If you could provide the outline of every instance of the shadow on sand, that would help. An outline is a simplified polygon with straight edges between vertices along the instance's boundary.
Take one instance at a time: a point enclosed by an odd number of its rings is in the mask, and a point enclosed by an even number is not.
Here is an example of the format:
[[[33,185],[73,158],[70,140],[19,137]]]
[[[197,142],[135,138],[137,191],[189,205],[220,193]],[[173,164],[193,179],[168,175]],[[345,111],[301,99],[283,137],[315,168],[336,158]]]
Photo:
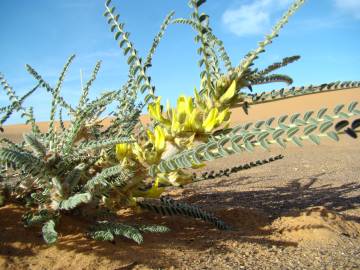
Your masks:
[[[314,186],[320,174],[309,178],[304,185],[304,179],[293,179],[288,185],[264,190],[251,191],[196,194],[181,200],[191,203],[195,203],[205,209],[212,211],[236,230],[230,231],[219,231],[201,221],[179,217],[160,217],[151,213],[133,214],[120,218],[120,222],[129,223],[162,224],[171,228],[171,232],[163,235],[151,234],[144,234],[144,243],[140,246],[129,240],[120,238],[114,243],[93,241],[85,237],[86,228],[90,225],[88,221],[76,219],[65,215],[57,227],[61,236],[56,246],[45,246],[41,237],[39,228],[24,229],[21,223],[21,216],[24,212],[23,208],[12,205],[0,208],[0,256],[4,256],[11,261],[11,256],[31,256],[47,249],[55,249],[60,252],[70,251],[86,255],[90,253],[112,260],[118,260],[131,265],[135,263],[149,264],[153,267],[159,267],[176,266],[176,261],[170,259],[172,252],[192,251],[201,252],[224,241],[237,241],[241,243],[254,243],[266,246],[297,246],[296,242],[270,239],[271,229],[265,229],[274,219],[292,212],[316,206],[324,206],[328,209],[340,212],[360,206],[360,195],[354,195],[353,191],[360,188],[360,184],[352,183],[334,187],[330,185]],[[349,220],[360,221],[357,217],[344,216]],[[227,252],[226,248],[218,252]]]

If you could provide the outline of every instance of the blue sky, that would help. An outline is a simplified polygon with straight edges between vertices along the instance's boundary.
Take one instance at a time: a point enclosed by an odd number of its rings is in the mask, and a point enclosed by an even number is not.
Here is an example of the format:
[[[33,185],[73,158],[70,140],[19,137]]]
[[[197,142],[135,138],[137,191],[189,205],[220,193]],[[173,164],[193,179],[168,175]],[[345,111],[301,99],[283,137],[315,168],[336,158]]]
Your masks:
[[[93,98],[103,91],[119,88],[127,79],[127,68],[126,61],[116,43],[103,15],[104,9],[103,0],[38,0],[34,1],[20,0],[1,0],[0,30],[1,34],[0,51],[0,70],[19,95],[32,88],[36,83],[24,68],[25,64],[30,64],[52,85],[56,84],[57,77],[68,57],[75,52],[77,56],[68,75],[62,90],[63,97],[75,105],[80,95],[80,68],[83,72],[84,81],[90,76],[91,71],[97,60],[102,60],[102,68],[90,94]],[[294,85],[307,85],[339,80],[360,80],[360,0],[308,0],[306,4],[294,15],[279,36],[256,63],[256,67],[264,67],[287,56],[298,54],[302,56],[301,60],[281,70],[294,78]],[[290,4],[292,0],[229,0],[223,1],[209,0],[202,8],[209,15],[214,33],[223,41],[234,64],[239,63],[241,59],[249,50],[254,49]],[[197,46],[194,42],[194,32],[188,26],[172,25],[168,29],[154,57],[150,74],[154,83],[157,87],[157,95],[163,96],[163,100],[170,99],[173,104],[179,93],[191,95],[194,87],[199,85],[199,70],[197,66],[198,56],[196,52]],[[120,20],[126,23],[125,29],[131,32],[130,38],[134,43],[141,56],[145,57],[153,39],[166,15],[174,9],[177,17],[188,17],[191,11],[187,4],[188,0],[167,1],[163,0],[112,0],[120,14]],[[26,103],[34,106],[37,120],[42,121],[48,120],[50,96],[41,90]],[[0,107],[8,104],[6,95],[0,94]],[[6,123],[22,123],[20,116],[14,116]],[[271,85],[257,90],[269,90],[283,85]]]

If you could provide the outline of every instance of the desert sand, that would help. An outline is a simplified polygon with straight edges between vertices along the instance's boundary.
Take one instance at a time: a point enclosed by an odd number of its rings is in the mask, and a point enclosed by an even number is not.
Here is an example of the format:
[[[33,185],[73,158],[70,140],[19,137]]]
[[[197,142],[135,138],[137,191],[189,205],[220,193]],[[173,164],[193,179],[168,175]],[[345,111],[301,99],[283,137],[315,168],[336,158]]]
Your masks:
[[[272,148],[270,152],[259,150],[241,155],[237,155],[210,163],[206,170],[221,169],[282,154],[284,158],[267,164],[240,171],[228,177],[202,181],[188,185],[184,188],[171,188],[167,191],[174,199],[195,204],[213,212],[233,228],[229,231],[220,231],[201,221],[179,217],[162,217],[146,212],[139,214],[123,210],[120,221],[134,223],[162,224],[171,228],[171,232],[164,234],[145,234],[142,246],[121,237],[114,243],[92,241],[86,238],[85,233],[90,223],[85,220],[76,220],[69,216],[65,216],[57,227],[61,236],[57,245],[48,246],[43,243],[39,228],[25,229],[21,223],[21,216],[24,210],[21,206],[10,205],[0,208],[0,269],[360,269],[360,139],[355,140],[347,136],[343,136],[338,144],[325,138],[319,147],[308,143],[302,149],[291,145],[285,149]],[[289,113],[302,112],[312,109],[316,110],[325,107],[331,108],[340,103],[348,104],[354,100],[360,101],[360,88],[317,94],[253,106],[246,116],[241,109],[234,109],[231,120],[233,125]],[[4,136],[18,140],[27,129],[24,125],[5,126]],[[47,123],[41,123],[42,128],[46,128]]]

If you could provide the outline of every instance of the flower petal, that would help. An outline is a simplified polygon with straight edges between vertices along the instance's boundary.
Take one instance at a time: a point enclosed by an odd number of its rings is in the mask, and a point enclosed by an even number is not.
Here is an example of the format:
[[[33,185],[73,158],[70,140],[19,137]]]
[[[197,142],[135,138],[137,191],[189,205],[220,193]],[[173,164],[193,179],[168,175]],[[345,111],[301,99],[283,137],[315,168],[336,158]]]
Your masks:
[[[155,143],[154,143],[156,151],[159,152],[163,152],[165,148],[165,133],[163,129],[159,125],[155,127]]]
[[[236,81],[234,80],[231,84],[230,86],[222,96],[221,95],[220,101],[221,103],[225,103],[229,101],[234,96],[236,92]]]
[[[204,122],[203,125],[202,125],[205,131],[206,132],[210,132],[214,128],[217,123],[218,110],[217,108],[213,108],[209,113]]]

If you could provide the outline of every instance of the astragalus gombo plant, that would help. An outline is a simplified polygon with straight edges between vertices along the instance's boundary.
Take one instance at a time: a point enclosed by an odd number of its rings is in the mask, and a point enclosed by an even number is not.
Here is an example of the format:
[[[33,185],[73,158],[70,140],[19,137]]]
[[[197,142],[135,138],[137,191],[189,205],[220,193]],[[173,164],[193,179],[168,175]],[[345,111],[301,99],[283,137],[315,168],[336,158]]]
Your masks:
[[[299,56],[288,57],[261,70],[254,68],[253,63],[278,34],[288,20],[303,4],[305,0],[296,0],[258,47],[246,55],[239,65],[233,65],[221,41],[213,33],[209,23],[209,16],[199,10],[206,0],[191,0],[189,6],[193,9],[189,18],[174,18],[174,11],[166,17],[145,59],[140,57],[113,6],[109,0],[105,4],[105,16],[116,41],[126,57],[129,68],[128,79],[121,89],[103,93],[97,99],[89,101],[88,94],[100,68],[101,62],[96,63],[91,76],[84,86],[77,107],[73,107],[61,96],[60,91],[67,71],[75,56],[68,59],[55,85],[50,85],[31,65],[26,65],[27,70],[36,82],[35,86],[23,96],[19,97],[1,74],[0,80],[11,104],[0,108],[2,126],[14,112],[20,112],[22,117],[31,128],[31,132],[25,135],[22,143],[16,143],[5,138],[1,139],[0,161],[1,165],[1,204],[7,200],[25,203],[30,209],[23,217],[24,226],[41,225],[44,240],[48,243],[55,243],[58,237],[56,226],[63,213],[78,215],[88,211],[99,218],[88,233],[91,238],[102,240],[113,240],[115,236],[123,236],[142,243],[142,232],[167,232],[169,228],[159,225],[119,223],[100,214],[104,210],[111,212],[127,207],[139,208],[163,215],[179,215],[201,219],[215,225],[218,229],[227,230],[232,228],[213,215],[193,205],[176,201],[162,195],[167,186],[181,186],[197,181],[209,179],[233,173],[283,158],[279,156],[215,172],[206,172],[198,176],[193,170],[205,166],[204,162],[260,148],[267,149],[272,145],[283,147],[289,142],[302,147],[304,140],[319,144],[323,136],[338,142],[339,135],[347,134],[356,139],[360,120],[353,117],[360,114],[355,101],[345,106],[340,104],[331,110],[323,108],[317,112],[311,111],[262,120],[230,127],[231,108],[241,106],[246,113],[252,105],[300,96],[360,86],[360,82],[334,82],[313,86],[282,89],[252,95],[252,86],[276,82],[292,83],[292,79],[286,75],[273,73],[278,69],[298,60]],[[152,64],[152,58],[168,26],[175,24],[185,24],[196,32],[195,41],[199,45],[200,87],[194,90],[194,96],[179,96],[175,107],[163,105],[148,74]],[[49,126],[47,132],[42,132],[35,121],[32,107],[25,107],[24,102],[29,96],[43,88],[52,96]],[[112,103],[118,104],[107,127],[103,125],[104,110]],[[143,125],[138,118],[145,107],[151,119],[150,124]],[[67,124],[61,119],[64,113],[71,119]],[[144,99],[140,101],[139,94],[144,94]]]

